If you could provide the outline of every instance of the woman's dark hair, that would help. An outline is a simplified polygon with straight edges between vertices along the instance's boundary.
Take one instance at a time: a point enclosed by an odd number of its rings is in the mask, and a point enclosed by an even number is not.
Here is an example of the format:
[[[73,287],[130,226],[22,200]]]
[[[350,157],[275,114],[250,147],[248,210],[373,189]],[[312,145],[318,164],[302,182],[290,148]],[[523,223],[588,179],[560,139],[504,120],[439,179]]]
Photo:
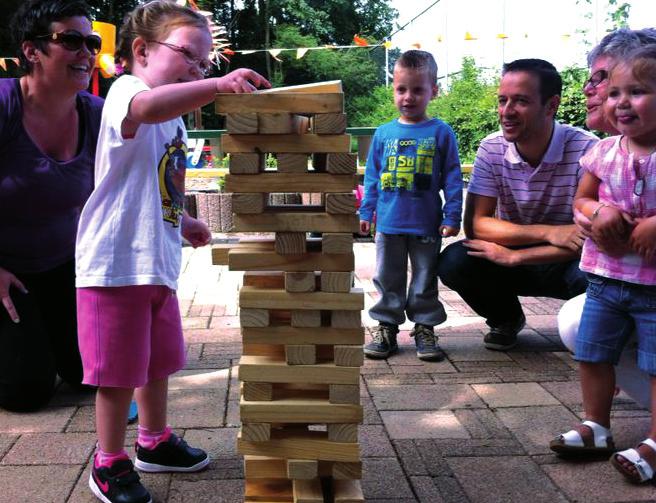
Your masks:
[[[10,25],[13,41],[21,67],[26,73],[31,73],[32,65],[25,56],[22,50],[22,43],[26,41],[33,41],[39,50],[47,54],[47,41],[35,38],[35,37],[48,34],[51,28],[51,23],[65,19],[80,16],[91,20],[91,9],[83,0],[26,0],[20,6],[12,18]]]

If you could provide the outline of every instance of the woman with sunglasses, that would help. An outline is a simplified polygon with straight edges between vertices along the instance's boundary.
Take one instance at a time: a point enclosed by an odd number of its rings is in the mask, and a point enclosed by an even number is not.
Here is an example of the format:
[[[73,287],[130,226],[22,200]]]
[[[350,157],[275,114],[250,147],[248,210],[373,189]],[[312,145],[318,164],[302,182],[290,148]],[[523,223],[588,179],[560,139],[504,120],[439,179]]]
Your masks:
[[[78,347],[74,279],[74,249],[79,212],[93,188],[93,166],[103,100],[86,93],[101,39],[93,33],[88,5],[78,0],[29,0],[22,4],[14,16],[11,27],[24,76],[19,79],[0,79],[0,227],[0,407],[17,411],[33,410],[45,405],[53,394],[57,375],[74,387],[81,386],[82,368]]]

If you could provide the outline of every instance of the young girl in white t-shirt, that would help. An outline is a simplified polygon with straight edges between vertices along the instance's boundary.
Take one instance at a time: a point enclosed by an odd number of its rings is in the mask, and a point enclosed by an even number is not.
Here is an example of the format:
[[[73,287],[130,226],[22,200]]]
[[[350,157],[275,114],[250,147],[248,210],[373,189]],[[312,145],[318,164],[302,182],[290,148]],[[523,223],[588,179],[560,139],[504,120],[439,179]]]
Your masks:
[[[96,421],[98,444],[89,484],[96,497],[105,502],[150,502],[150,495],[142,485],[124,448],[126,427],[125,420],[133,390],[140,408],[135,467],[144,472],[195,471],[204,468],[210,461],[205,451],[190,447],[167,426],[167,396],[168,376],[184,367],[185,354],[176,289],[181,263],[181,233],[194,247],[208,244],[212,235],[206,225],[184,213],[183,206],[187,135],[181,116],[213,100],[216,92],[252,92],[256,86],[271,86],[263,77],[249,69],[239,69],[224,77],[202,80],[211,67],[208,57],[213,44],[207,20],[198,13],[169,1],[155,0],[137,7],[126,19],[120,31],[117,58],[128,72],[113,84],[105,101],[95,165],[95,188],[81,214],[76,249],[78,300],[79,340],[84,369],[84,383],[97,386]]]

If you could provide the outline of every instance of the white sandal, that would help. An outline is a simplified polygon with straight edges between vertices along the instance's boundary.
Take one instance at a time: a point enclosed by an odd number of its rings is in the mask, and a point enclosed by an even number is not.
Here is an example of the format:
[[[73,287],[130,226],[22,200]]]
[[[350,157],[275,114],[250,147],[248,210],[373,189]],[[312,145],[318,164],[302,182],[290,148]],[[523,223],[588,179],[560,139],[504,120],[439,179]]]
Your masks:
[[[654,479],[654,469],[640,454],[634,447],[626,450],[615,453],[611,456],[610,461],[613,466],[628,479],[635,483],[642,483]],[[656,452],[656,442],[650,438],[646,438],[639,445],[645,444]],[[631,463],[635,471],[628,470],[625,465],[620,462],[618,457],[621,456]]]
[[[562,455],[593,456],[609,455],[615,452],[615,448],[610,429],[592,421],[587,420],[580,423],[592,429],[592,439],[587,438],[583,438],[579,431],[573,429],[559,436],[550,442],[550,449],[555,452]]]

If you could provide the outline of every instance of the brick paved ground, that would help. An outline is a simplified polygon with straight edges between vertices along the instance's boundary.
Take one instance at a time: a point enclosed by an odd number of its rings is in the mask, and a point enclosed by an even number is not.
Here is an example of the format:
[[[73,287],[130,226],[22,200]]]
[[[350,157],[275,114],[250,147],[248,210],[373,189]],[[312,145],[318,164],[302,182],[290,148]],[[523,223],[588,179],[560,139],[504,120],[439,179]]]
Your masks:
[[[558,341],[555,316],[561,302],[548,299],[523,299],[528,325],[521,333],[521,344],[510,353],[489,352],[481,346],[485,325],[452,291],[441,292],[449,317],[439,334],[448,359],[438,363],[421,363],[415,356],[407,325],[402,327],[401,352],[387,361],[366,361],[362,371],[362,398],[366,418],[360,430],[364,470],[363,486],[367,501],[379,503],[442,502],[603,502],[656,500],[654,486],[635,487],[625,483],[607,462],[566,463],[553,456],[546,446],[552,436],[569,428],[581,416],[582,408],[575,366]],[[242,274],[227,271],[225,267],[210,266],[210,249],[194,250],[184,248],[184,266],[179,292],[188,350],[188,367],[171,379],[170,422],[190,442],[208,449],[213,459],[208,471],[190,475],[147,475],[143,477],[157,502],[240,502],[242,495],[242,466],[234,447],[238,426],[238,383],[236,378],[240,347],[236,298]],[[34,414],[11,414],[0,411],[0,502],[95,502],[87,488],[89,460],[94,447],[93,396],[74,394],[62,386],[48,409]],[[615,400],[614,429],[616,444],[624,449],[643,438],[649,423],[649,414],[622,394]],[[356,244],[357,278],[366,295],[367,309],[377,296],[371,280],[374,262],[373,243]],[[128,443],[134,442],[134,427],[130,428]],[[368,327],[373,324],[364,312],[363,318]]]

